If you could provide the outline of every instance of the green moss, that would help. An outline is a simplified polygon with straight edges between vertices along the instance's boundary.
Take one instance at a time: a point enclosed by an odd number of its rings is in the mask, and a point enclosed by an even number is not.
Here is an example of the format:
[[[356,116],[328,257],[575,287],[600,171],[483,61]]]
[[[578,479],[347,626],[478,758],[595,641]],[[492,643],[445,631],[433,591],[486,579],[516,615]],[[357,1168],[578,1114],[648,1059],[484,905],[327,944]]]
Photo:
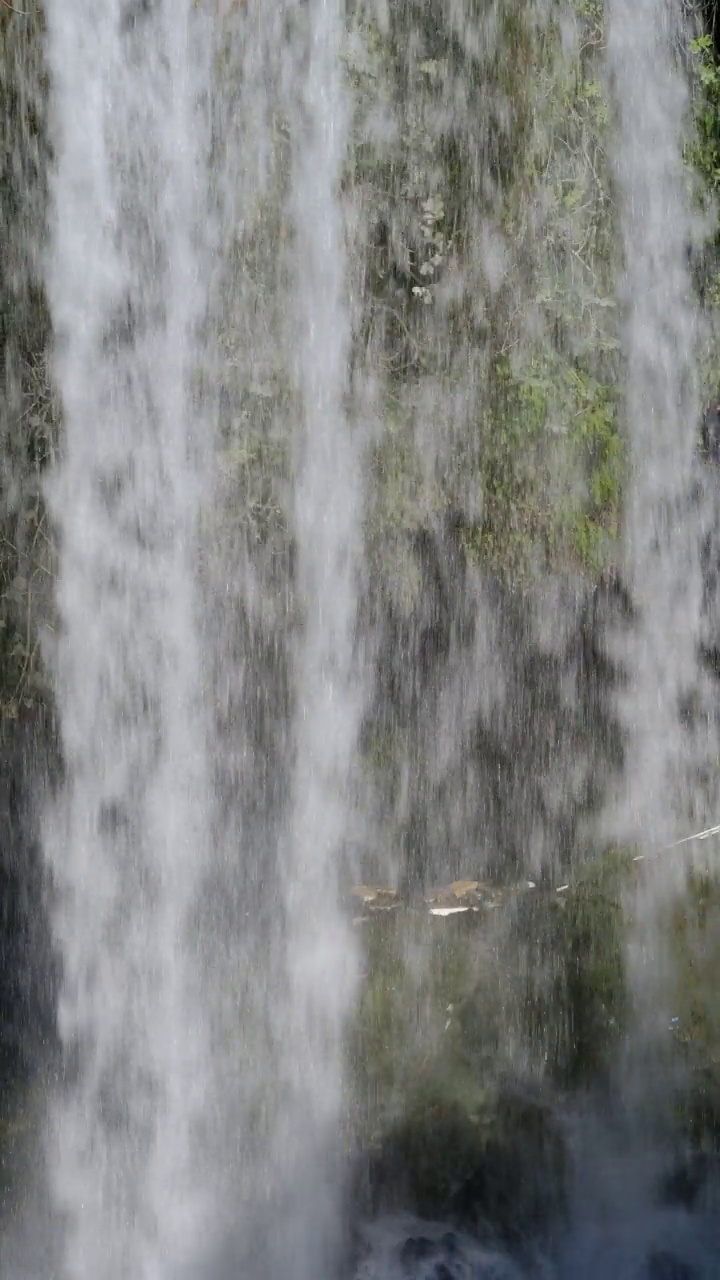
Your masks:
[[[476,1092],[469,1108],[429,1088],[419,1093],[400,1120],[391,1126],[369,1163],[375,1210],[403,1207],[431,1220],[451,1220],[490,1240],[501,1239],[520,1245],[530,1232],[534,1237],[551,1236],[564,1218],[566,1165],[564,1143],[551,1111],[539,1103],[506,1091]]]
[[[54,622],[53,591],[55,548],[42,490],[43,472],[54,459],[58,446],[60,413],[52,387],[46,350],[50,335],[50,318],[42,286],[28,269],[28,229],[42,227],[46,212],[49,153],[45,116],[44,21],[41,6],[0,6],[0,179],[0,275],[3,281],[3,295],[0,299],[0,367],[3,371],[3,393],[0,405],[0,448],[3,465],[3,504],[0,516],[0,719],[18,717],[23,708],[50,697],[40,661],[39,634]]]
[[[610,115],[596,60],[603,40],[598,5],[577,3],[577,58],[569,58],[557,13],[533,23],[512,4],[503,4],[483,38],[465,46],[463,34],[418,6],[392,13],[387,34],[356,16],[348,70],[356,101],[353,155],[349,176],[369,220],[363,341],[387,389],[388,417],[372,466],[372,514],[368,524],[371,559],[379,576],[404,581],[407,608],[418,590],[409,547],[417,530],[440,522],[449,510],[468,558],[521,583],[538,573],[571,567],[595,575],[613,559],[620,506],[623,459],[614,400],[618,344],[613,304],[615,236],[604,145]],[[431,478],[421,469],[415,440],[426,381],[448,406],[449,421],[437,423],[437,461]],[[367,134],[367,123],[379,102],[397,123],[397,136]],[[484,234],[507,260],[502,279],[489,269]],[[460,114],[446,110],[455,97],[466,105]],[[478,34],[485,31],[482,11],[477,13]]]
[[[511,372],[507,363],[496,367],[496,393],[493,410],[483,424],[478,478],[484,500],[481,519],[462,528],[461,541],[469,557],[498,570],[524,577],[537,564],[550,569],[572,564],[592,574],[606,568],[615,553],[622,493],[623,450],[610,391],[583,370],[554,361],[533,361],[523,377]]]
[[[704,34],[692,42],[690,46],[694,61],[695,81],[694,106],[694,135],[686,150],[686,159],[701,179],[700,193],[702,199],[720,187],[720,67],[710,34]]]
[[[226,445],[221,461],[226,480],[238,502],[237,514],[246,527],[252,540],[262,543],[285,533],[284,489],[289,471],[289,442],[282,437],[247,426],[233,433]]]
[[[520,954],[523,985],[520,1012],[529,1053],[537,1072],[566,1087],[586,1086],[610,1069],[628,1025],[629,1003],[625,975],[625,949],[628,924],[626,892],[636,868],[630,851],[611,849],[591,860],[564,892],[532,895],[525,900],[512,929],[510,944]]]
[[[580,513],[571,529],[569,541],[571,549],[582,566],[591,571],[599,571],[608,563],[607,544],[607,538],[605,530],[595,521],[584,513]]]
[[[715,873],[698,871],[690,873],[685,894],[674,905],[668,925],[670,932],[674,965],[674,989],[671,994],[673,1012],[676,1019],[675,1040],[689,1073],[689,1084],[681,1090],[676,1100],[676,1110],[683,1125],[700,1145],[720,1142],[720,995],[717,984],[717,974],[720,963],[720,881]]]
[[[359,1131],[367,1141],[383,1131],[390,1118],[403,1114],[417,1091],[433,1091],[468,1108],[471,1098],[498,1074],[502,996],[498,969],[482,940],[483,931],[473,913],[447,921],[407,909],[370,919],[362,925],[366,976],[356,1014],[349,1030],[348,1051]],[[472,1014],[465,1003],[472,993]]]

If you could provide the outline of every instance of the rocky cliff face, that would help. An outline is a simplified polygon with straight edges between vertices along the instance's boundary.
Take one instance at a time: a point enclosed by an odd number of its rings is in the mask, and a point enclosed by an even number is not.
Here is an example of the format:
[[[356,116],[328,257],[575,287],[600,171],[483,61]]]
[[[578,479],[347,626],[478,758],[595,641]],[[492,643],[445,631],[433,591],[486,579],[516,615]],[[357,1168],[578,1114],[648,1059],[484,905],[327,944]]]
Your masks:
[[[54,555],[41,489],[43,473],[57,442],[57,420],[51,400],[48,371],[49,323],[42,290],[33,266],[35,251],[42,246],[49,152],[45,120],[45,77],[42,46],[42,15],[38,5],[23,14],[6,5],[0,15],[0,248],[0,652],[0,941],[0,1054],[4,1071],[35,1065],[53,1038],[54,986],[38,828],[44,790],[56,768],[52,717],[40,655],[41,637],[50,620]]]

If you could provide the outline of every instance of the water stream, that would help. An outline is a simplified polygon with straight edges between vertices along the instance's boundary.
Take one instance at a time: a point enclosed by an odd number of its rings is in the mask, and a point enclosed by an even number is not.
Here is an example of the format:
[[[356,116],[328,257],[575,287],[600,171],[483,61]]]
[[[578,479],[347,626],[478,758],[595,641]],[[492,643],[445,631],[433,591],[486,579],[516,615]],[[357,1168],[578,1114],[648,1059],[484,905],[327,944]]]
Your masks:
[[[65,423],[64,462],[52,481],[51,502],[61,546],[57,691],[67,775],[62,791],[45,824],[45,846],[57,887],[55,930],[64,961],[59,1024],[68,1064],[67,1087],[53,1109],[51,1172],[58,1209],[68,1217],[64,1267],[76,1276],[147,1274],[191,1256],[207,1219],[208,1187],[196,1176],[200,1157],[196,1131],[207,1103],[208,1049],[191,927],[210,837],[207,735],[195,570],[198,510],[212,455],[211,428],[192,386],[208,265],[206,174],[208,136],[207,97],[210,52],[192,10],[119,4],[99,8],[81,4],[48,6],[48,57],[53,79],[53,129],[57,154],[48,276],[55,335],[55,364]]]

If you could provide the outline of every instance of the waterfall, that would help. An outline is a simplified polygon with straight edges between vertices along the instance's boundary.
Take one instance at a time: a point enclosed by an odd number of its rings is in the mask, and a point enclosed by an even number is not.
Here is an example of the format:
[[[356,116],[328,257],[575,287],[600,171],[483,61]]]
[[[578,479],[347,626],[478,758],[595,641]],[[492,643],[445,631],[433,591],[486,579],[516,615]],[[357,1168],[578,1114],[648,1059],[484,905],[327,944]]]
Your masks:
[[[719,75],[708,41],[690,51],[682,0],[564,3],[305,0],[44,0],[34,39],[22,147],[11,159],[39,226],[13,230],[13,267],[37,310],[40,352],[0,330],[9,403],[2,408],[3,476],[35,466],[33,519],[0,517],[0,719],[52,710],[61,770],[40,802],[50,926],[57,958],[60,1071],[37,1071],[49,1121],[18,1142],[24,1164],[40,1129],[45,1163],[6,1239],[0,1212],[3,1280],[53,1273],[67,1280],[356,1280],[642,1276],[710,1274],[719,1249],[702,1200],[715,1174],[709,1151],[720,1104],[691,1065],[717,1062],[712,979],[718,894],[709,875],[695,916],[684,856],[628,863],[626,845],[648,851],[713,823],[717,687],[705,668],[720,660],[713,613],[718,475],[698,448],[703,320],[693,269],[717,270],[692,206],[690,59]],[[40,665],[32,647],[47,616],[55,627]],[[24,14],[0,5],[0,38]],[[42,620],[36,625],[33,579],[42,573]],[[33,554],[41,526],[49,532],[42,563]]]
[[[698,461],[700,410],[698,356],[701,319],[691,277],[691,254],[701,242],[684,155],[689,117],[688,77],[681,54],[690,37],[681,7],[662,0],[646,0],[633,6],[610,0],[606,63],[616,111],[613,158],[618,191],[618,228],[623,258],[618,292],[622,315],[626,464],[621,572],[628,591],[629,613],[612,639],[611,652],[623,674],[615,703],[625,743],[621,788],[608,805],[610,833],[622,843],[656,850],[716,820],[707,800],[713,791],[708,708],[699,658],[703,619],[702,545],[708,519],[707,495]],[[693,1088],[671,1036],[678,966],[677,945],[670,905],[681,912],[689,864],[696,850],[691,846],[662,853],[641,870],[635,890],[627,895],[631,923],[626,940],[625,966],[634,1022],[622,1046],[617,1067],[625,1163],[632,1192],[614,1200],[619,1183],[607,1151],[601,1149],[595,1162],[595,1200],[609,1193],[617,1219],[632,1236],[657,1195],[658,1174],[672,1142],[668,1104],[682,1079],[689,1092]]]
[[[208,768],[195,573],[198,510],[210,461],[211,435],[193,386],[208,256],[206,183],[208,47],[192,4],[65,1],[48,4],[48,53],[52,82],[51,115],[56,156],[47,279],[55,336],[55,371],[64,413],[63,459],[49,492],[60,545],[56,689],[65,764],[64,786],[45,823],[45,846],[56,889],[55,926],[63,973],[59,1020],[67,1079],[55,1109],[50,1165],[56,1206],[67,1219],[65,1273],[72,1278],[154,1276],[191,1257],[209,1218],[196,1138],[204,1104],[207,1049],[195,967],[192,917],[208,845]]]
[[[705,731],[696,732],[697,721],[711,721],[701,706],[702,676],[699,665],[703,594],[700,554],[707,514],[696,458],[700,412],[697,361],[699,316],[690,278],[690,254],[697,238],[683,158],[688,112],[687,79],[678,54],[686,35],[679,10],[663,0],[650,0],[637,6],[610,3],[607,61],[618,113],[614,158],[620,197],[619,213],[624,261],[622,288],[627,456],[623,566],[633,615],[613,649],[627,679],[616,704],[627,740],[621,794],[611,812],[616,837],[644,848],[666,844],[716,820],[708,805],[709,742]],[[641,1076],[651,1068],[658,1077],[650,1096],[657,1099],[668,1093],[669,1022],[672,1010],[673,942],[667,921],[668,901],[684,889],[689,850],[665,854],[640,882],[627,958],[628,978],[636,1004],[637,1022],[627,1047],[625,1087],[637,1103]]]
[[[296,661],[297,705],[295,721],[293,793],[282,863],[286,928],[286,1026],[280,1028],[287,1093],[276,1136],[282,1180],[292,1190],[289,1222],[281,1229],[282,1245],[273,1274],[292,1274],[300,1280],[327,1274],[336,1250],[340,1203],[337,1167],[325,1155],[337,1143],[342,1120],[342,1031],[355,994],[356,944],[350,920],[338,911],[348,827],[350,773],[359,728],[360,688],[354,676],[353,641],[357,607],[357,559],[361,510],[359,486],[360,462],[347,417],[350,322],[347,294],[345,232],[339,195],[347,144],[347,109],[340,57],[344,35],[342,0],[310,0],[306,47],[290,48],[286,80],[290,86],[292,163],[289,209],[294,235],[287,345],[295,369],[304,425],[295,457],[294,508],[302,630]],[[312,1180],[298,1193],[306,1169],[315,1170]]]

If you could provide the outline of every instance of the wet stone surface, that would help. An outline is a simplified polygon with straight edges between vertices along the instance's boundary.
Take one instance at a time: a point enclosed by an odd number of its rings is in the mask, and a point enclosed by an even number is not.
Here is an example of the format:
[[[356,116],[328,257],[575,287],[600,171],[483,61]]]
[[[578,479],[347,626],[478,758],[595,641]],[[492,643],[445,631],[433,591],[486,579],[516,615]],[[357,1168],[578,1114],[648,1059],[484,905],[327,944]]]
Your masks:
[[[648,1280],[698,1280],[700,1273],[691,1265],[686,1263],[668,1251],[659,1251],[651,1254],[648,1259],[646,1272]]]
[[[400,1215],[377,1221],[366,1229],[361,1250],[362,1256],[355,1274],[355,1280],[463,1280],[521,1280],[527,1273],[501,1252],[483,1246],[469,1236],[450,1230],[441,1224],[423,1221]]]

